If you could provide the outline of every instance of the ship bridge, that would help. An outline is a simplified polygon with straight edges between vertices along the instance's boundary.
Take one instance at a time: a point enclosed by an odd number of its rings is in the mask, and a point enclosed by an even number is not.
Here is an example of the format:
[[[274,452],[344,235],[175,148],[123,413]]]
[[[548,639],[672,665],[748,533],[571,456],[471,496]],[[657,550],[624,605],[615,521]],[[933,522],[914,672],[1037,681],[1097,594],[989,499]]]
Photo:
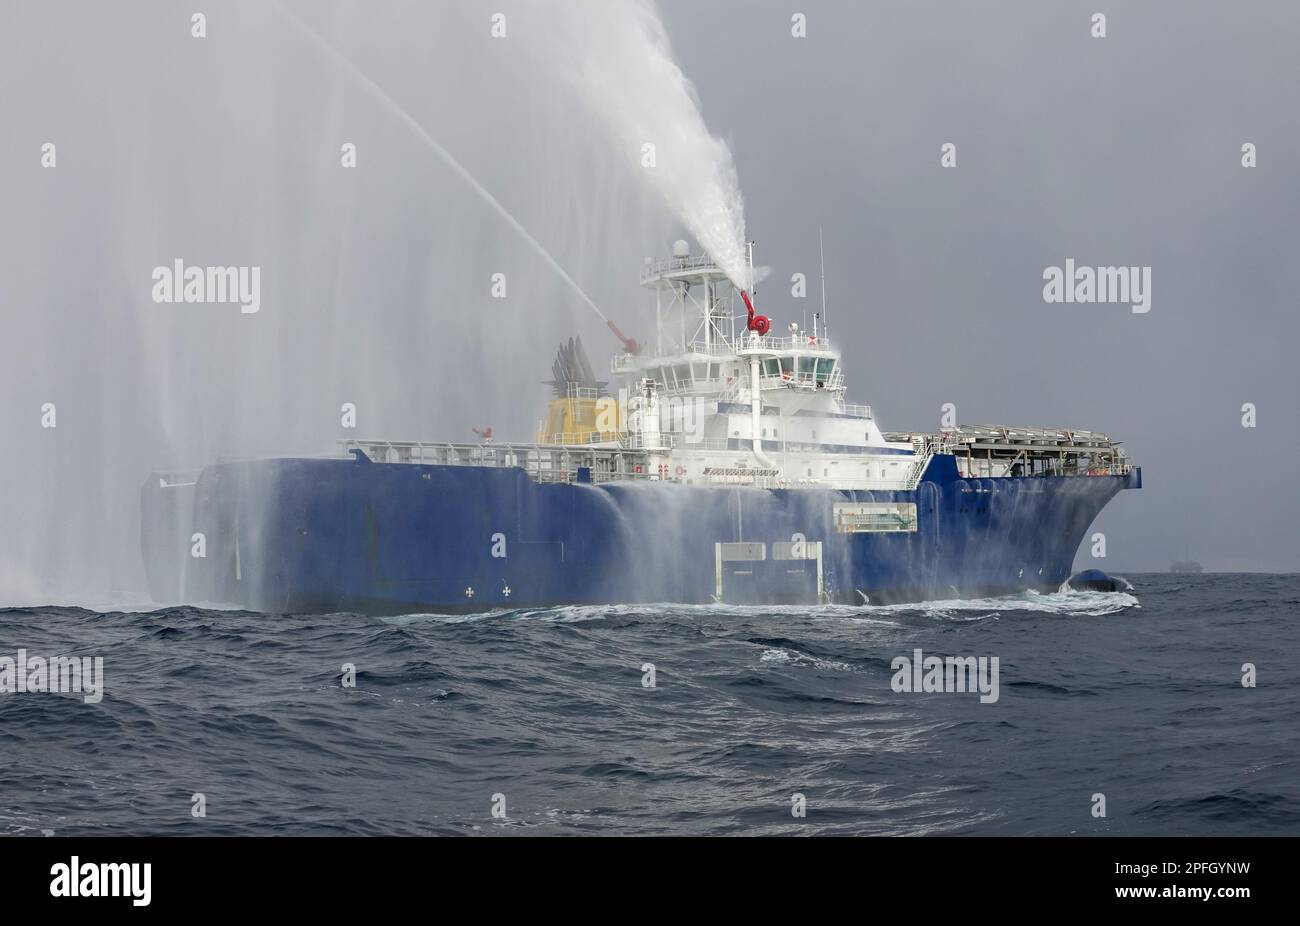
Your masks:
[[[785,333],[767,330],[768,320],[764,318],[762,330],[755,330],[738,300],[743,295],[709,255],[691,255],[685,241],[677,241],[670,258],[645,260],[639,282],[655,294],[655,348],[653,353],[625,352],[612,359],[611,372],[628,380],[653,379],[661,392],[677,395],[738,393],[743,390],[751,360],[757,360],[759,392],[820,393],[829,399],[827,406],[844,403],[845,382],[838,351],[815,314],[811,331],[804,331],[792,322]],[[777,401],[775,393],[766,400]]]
[[[673,354],[647,357],[624,353],[614,358],[611,368],[616,375],[627,377],[644,376],[654,380],[663,393],[680,395],[725,392],[738,380],[738,371],[754,356],[760,361],[760,389],[811,392],[825,391],[839,399],[846,388],[839,354],[826,338],[755,336],[734,348],[721,344],[707,345],[700,341],[692,342],[685,350]]]
[[[814,314],[810,331],[793,322],[776,325],[755,307],[755,295],[741,291],[708,255],[692,255],[686,242],[678,240],[669,259],[645,259],[639,283],[654,294],[655,336],[645,348],[625,339],[630,348],[612,359],[611,370],[621,385],[625,427],[623,446],[662,452],[669,472],[685,478],[722,473],[744,479],[758,473],[778,484],[812,484],[870,488],[902,486],[911,476],[910,458],[916,453],[911,442],[891,443],[882,435],[869,405],[847,403],[841,352],[828,335],[821,313]]]

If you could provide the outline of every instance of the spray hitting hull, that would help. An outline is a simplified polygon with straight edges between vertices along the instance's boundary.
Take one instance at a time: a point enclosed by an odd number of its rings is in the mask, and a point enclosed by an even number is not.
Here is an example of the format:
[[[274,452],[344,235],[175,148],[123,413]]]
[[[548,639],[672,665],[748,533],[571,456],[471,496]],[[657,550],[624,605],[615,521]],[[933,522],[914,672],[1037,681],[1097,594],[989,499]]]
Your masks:
[[[1028,589],[1054,589],[1070,576],[1074,553],[1099,510],[1121,489],[1141,486],[1140,468],[1121,476],[959,478],[953,457],[936,455],[914,491],[883,491],[696,486],[643,480],[599,484],[537,482],[517,468],[370,463],[362,459],[282,459],[212,465],[187,485],[153,475],[143,489],[145,557],[153,596],[163,602],[217,603],[274,612],[355,610],[378,613],[649,601],[698,602],[863,603],[992,594]]]

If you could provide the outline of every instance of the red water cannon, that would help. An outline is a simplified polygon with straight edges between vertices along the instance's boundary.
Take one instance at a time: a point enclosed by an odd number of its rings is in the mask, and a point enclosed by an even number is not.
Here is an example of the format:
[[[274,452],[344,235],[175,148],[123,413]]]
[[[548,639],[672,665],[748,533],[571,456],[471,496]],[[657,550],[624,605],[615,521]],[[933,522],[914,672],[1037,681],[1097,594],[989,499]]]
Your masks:
[[[633,355],[639,354],[641,347],[636,340],[623,334],[613,321],[607,320],[607,325],[612,332],[622,343],[627,353]]]
[[[761,336],[765,336],[769,331],[771,327],[771,323],[769,318],[760,314],[756,314],[750,297],[746,290],[741,290],[741,295],[748,311],[747,330],[755,331]]]

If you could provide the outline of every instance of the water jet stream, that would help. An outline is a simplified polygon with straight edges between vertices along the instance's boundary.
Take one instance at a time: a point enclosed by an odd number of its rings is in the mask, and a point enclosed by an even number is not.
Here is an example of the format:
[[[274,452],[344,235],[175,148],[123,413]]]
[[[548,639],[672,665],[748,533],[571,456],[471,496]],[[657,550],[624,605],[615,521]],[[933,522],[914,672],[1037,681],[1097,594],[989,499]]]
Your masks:
[[[349,59],[327,42],[323,36],[277,1],[271,4],[283,17],[327,56],[358,80],[363,87],[401,121],[422,141],[437,154],[543,258],[556,272],[608,326],[611,321],[556,260],[496,198],[412,116],[384,90],[364,73]]]

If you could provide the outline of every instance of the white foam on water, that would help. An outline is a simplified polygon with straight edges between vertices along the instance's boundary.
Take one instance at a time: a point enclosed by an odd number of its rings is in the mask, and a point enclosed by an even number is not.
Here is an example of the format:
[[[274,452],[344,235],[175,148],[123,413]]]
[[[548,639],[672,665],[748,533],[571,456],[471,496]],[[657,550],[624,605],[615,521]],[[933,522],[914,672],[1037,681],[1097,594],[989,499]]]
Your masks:
[[[499,609],[473,614],[418,613],[385,618],[388,622],[401,624],[425,621],[451,624],[473,622],[500,617],[558,623],[572,623],[601,620],[617,617],[660,621],[666,617],[736,619],[777,617],[827,619],[894,627],[901,626],[901,618],[914,615],[960,621],[996,620],[1000,614],[1019,612],[1081,616],[1104,616],[1142,607],[1138,598],[1129,592],[1067,591],[1040,593],[1030,590],[1021,594],[969,599],[947,599],[885,605],[786,605],[684,604],[667,602],[606,605],[571,605],[549,608]]]
[[[852,668],[849,664],[837,661],[819,659],[809,654],[796,650],[778,648],[766,648],[760,657],[762,663],[798,666],[811,666],[822,671],[852,672]]]
[[[936,600],[904,604],[867,606],[860,610],[867,613],[921,612],[932,615],[957,619],[976,620],[994,616],[986,612],[1032,612],[1084,616],[1102,616],[1120,612],[1132,607],[1141,607],[1137,597],[1127,592],[1108,592],[1067,590],[1044,594],[1030,590],[1021,594],[985,598]],[[965,612],[985,612],[974,616],[965,616]]]
[[[1123,583],[1125,591],[1133,591],[1133,585],[1125,578],[1121,576],[1109,576],[1110,579],[1115,582]],[[1070,584],[1070,580],[1066,579],[1058,588],[1058,592],[1062,592],[1075,591]]]
[[[423,612],[379,617],[381,622],[401,626],[424,623],[457,624],[478,622],[494,616],[499,616],[499,612],[486,612],[467,614],[444,614],[428,612]]]

